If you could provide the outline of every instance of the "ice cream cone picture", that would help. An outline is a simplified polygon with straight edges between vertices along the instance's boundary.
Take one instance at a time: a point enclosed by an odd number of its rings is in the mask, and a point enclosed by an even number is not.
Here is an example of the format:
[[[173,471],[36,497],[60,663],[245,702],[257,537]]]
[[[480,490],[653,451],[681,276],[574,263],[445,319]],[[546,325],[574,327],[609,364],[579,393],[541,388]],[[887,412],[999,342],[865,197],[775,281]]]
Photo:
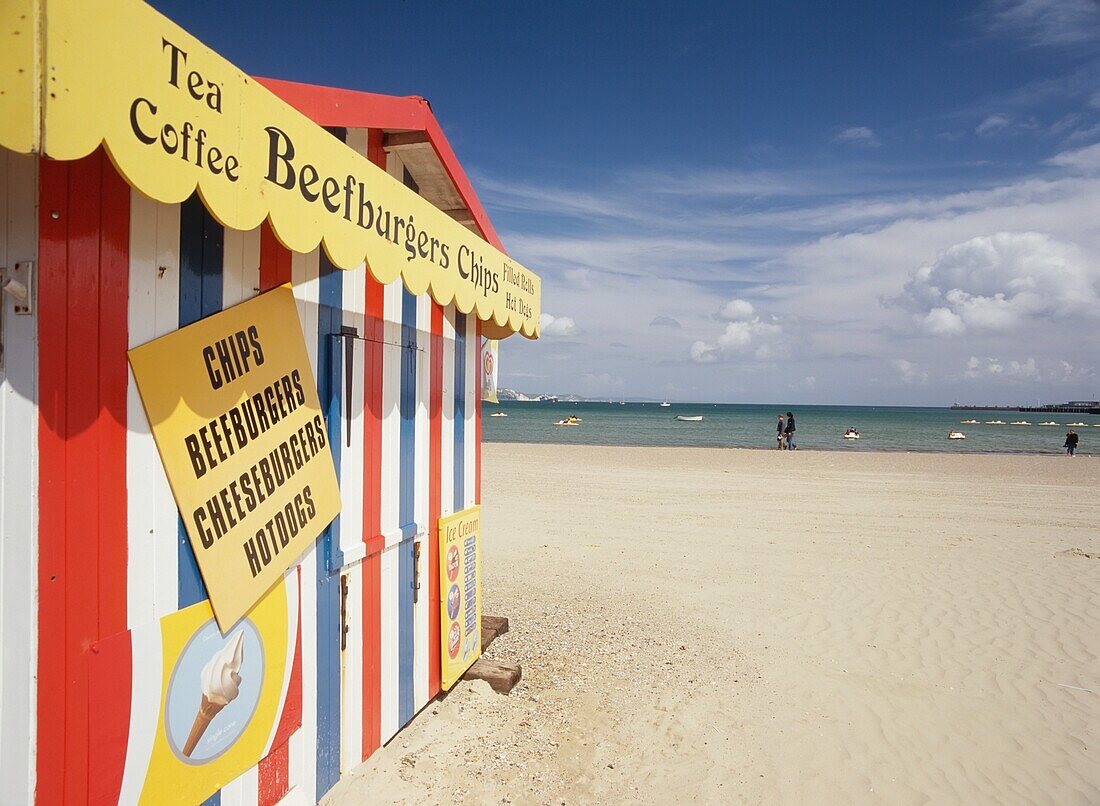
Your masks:
[[[189,735],[181,753],[186,757],[190,757],[212,721],[222,709],[239,696],[241,679],[240,672],[243,660],[244,631],[239,629],[203,668],[200,675],[200,684],[202,692],[201,702]]]

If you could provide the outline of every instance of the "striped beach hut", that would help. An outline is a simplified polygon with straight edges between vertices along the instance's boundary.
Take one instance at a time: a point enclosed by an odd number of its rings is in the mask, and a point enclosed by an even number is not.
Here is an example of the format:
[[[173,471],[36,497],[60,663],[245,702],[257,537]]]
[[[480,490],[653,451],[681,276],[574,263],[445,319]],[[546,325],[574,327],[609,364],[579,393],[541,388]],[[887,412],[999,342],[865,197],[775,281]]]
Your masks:
[[[5,803],[202,802],[228,804],[315,803],[345,774],[387,742],[441,691],[439,519],[480,504],[480,352],[483,339],[538,335],[539,279],[508,257],[426,101],[249,78],[138,0],[12,0],[0,13],[0,265],[3,269],[0,393],[0,583],[0,765]],[[212,618],[207,588],[126,354],[131,350],[290,284],[339,487],[340,511],[254,608],[256,633],[237,631],[238,702],[255,699],[233,729],[207,733],[206,757],[183,752],[176,723],[190,727],[195,705],[175,706],[170,690],[193,646],[225,637]],[[264,678],[256,682],[256,646],[263,657]],[[404,212],[405,234],[388,231]],[[205,133],[205,154],[196,154],[199,130]]]

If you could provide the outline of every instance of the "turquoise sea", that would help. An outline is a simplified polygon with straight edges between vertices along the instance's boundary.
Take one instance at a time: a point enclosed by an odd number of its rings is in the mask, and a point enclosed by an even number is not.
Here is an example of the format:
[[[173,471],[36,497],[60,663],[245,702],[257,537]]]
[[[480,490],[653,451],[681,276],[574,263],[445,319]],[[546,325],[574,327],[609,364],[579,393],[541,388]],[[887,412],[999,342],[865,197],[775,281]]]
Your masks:
[[[1100,441],[1100,417],[1081,414],[1024,413],[1013,411],[972,411],[937,408],[831,406],[791,407],[796,416],[798,449],[1056,454],[1065,452],[1062,447],[1068,423],[1085,422],[1087,426],[1075,428],[1080,437],[1079,454],[1094,454]],[[483,434],[485,441],[609,445],[775,448],[776,415],[789,409],[785,406],[745,404],[675,404],[664,408],[655,403],[560,403],[506,402],[483,405]],[[584,420],[578,427],[560,427],[553,423],[571,414]],[[860,440],[843,440],[843,432],[851,425],[861,432]],[[680,422],[675,416],[703,415],[702,422]],[[953,441],[946,438],[951,430],[963,431],[967,439]],[[1058,427],[1037,425],[1045,420],[1059,423]],[[1030,426],[1008,424],[1018,420],[1030,421]],[[978,425],[962,425],[965,419],[979,420]],[[986,425],[991,420],[1003,420],[1006,425]],[[493,412],[506,412],[508,417],[490,417]]]

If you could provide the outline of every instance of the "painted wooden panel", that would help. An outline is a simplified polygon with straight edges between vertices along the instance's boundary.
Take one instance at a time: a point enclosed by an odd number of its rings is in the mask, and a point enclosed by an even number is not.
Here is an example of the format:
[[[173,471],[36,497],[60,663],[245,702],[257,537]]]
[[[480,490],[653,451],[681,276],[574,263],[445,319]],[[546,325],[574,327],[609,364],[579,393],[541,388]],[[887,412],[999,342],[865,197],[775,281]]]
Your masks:
[[[39,649],[61,668],[38,667],[44,683],[66,693],[59,704],[37,708],[46,750],[36,762],[41,769],[65,769],[46,784],[45,798],[80,800],[88,781],[86,649],[90,643],[169,614],[205,595],[125,360],[126,349],[291,280],[311,363],[319,380],[345,511],[292,571],[302,578],[297,671],[302,683],[293,723],[281,728],[266,758],[211,797],[210,804],[315,802],[341,775],[388,740],[438,692],[439,632],[437,517],[477,499],[477,324],[470,318],[408,294],[399,282],[383,288],[367,278],[365,268],[337,273],[322,253],[290,254],[264,226],[248,233],[225,230],[193,199],[181,205],[160,205],[128,190],[101,155],[92,160],[52,167],[40,180],[44,200],[55,202],[41,213],[45,295],[53,304],[49,335],[39,322],[37,337],[57,347],[43,370],[38,435],[44,461],[36,477],[54,507],[42,528],[41,618],[55,630],[47,639],[39,632]],[[74,546],[71,530],[91,519],[95,536],[90,545]],[[121,735],[150,729],[120,711]],[[96,483],[78,487],[73,481],[85,466],[94,467]],[[342,328],[356,330],[350,366]],[[349,631],[341,647],[341,603]],[[89,372],[87,344],[98,358]],[[0,720],[13,713],[4,703]],[[133,680],[131,695],[145,683]]]
[[[39,569],[38,690],[51,696],[38,698],[37,798],[42,802],[85,802],[88,784],[88,654],[90,644],[126,629],[127,580],[126,469],[127,310],[130,191],[99,150],[85,159],[69,163],[40,163],[38,339],[40,352],[39,471]]]
[[[178,512],[132,375],[127,386],[128,592],[127,621],[130,629],[178,610]],[[179,320],[179,205],[160,205],[135,191],[131,193],[130,252],[130,293],[128,307],[129,346],[134,347],[176,330]]]
[[[35,731],[36,597],[37,546],[33,538],[38,528],[37,399],[37,315],[15,316],[14,299],[5,294],[0,298],[3,353],[0,374],[0,438],[4,447],[0,459],[0,552],[0,754],[0,774],[5,795],[16,802],[29,802],[34,791]],[[37,210],[37,160],[0,149],[0,265],[10,267],[23,260],[38,263]]]

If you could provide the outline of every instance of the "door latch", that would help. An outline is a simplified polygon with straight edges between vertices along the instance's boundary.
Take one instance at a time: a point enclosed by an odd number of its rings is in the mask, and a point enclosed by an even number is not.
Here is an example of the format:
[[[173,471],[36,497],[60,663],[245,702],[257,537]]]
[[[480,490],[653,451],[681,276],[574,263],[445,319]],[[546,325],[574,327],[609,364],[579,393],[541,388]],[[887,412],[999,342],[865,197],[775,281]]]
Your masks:
[[[340,577],[341,599],[340,611],[341,621],[341,633],[340,637],[341,645],[341,651],[345,651],[347,647],[347,637],[349,629],[347,622],[347,612],[348,582],[347,575],[343,574]]]

